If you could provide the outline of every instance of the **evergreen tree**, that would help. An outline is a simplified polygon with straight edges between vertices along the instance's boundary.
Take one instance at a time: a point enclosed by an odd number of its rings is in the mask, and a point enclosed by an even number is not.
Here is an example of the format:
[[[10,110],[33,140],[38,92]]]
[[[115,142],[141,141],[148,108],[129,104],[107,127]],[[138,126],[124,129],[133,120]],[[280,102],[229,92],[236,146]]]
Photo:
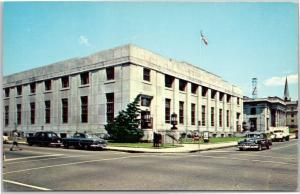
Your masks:
[[[141,111],[139,107],[140,98],[139,94],[134,100],[134,101],[128,104],[126,110],[124,110],[120,111],[118,115],[114,120],[113,122],[108,123],[105,127],[106,130],[111,137],[111,138],[117,142],[138,142],[143,136],[143,130],[139,128],[140,122],[139,116]]]

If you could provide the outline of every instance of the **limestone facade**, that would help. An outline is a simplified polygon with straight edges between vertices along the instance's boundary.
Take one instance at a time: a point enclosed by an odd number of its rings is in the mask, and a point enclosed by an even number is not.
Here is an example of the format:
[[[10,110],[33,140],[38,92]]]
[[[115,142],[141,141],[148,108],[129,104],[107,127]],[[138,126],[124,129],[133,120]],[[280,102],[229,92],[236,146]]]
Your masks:
[[[220,77],[190,64],[166,58],[142,48],[132,45],[123,46],[100,52],[81,58],[76,58],[3,77],[4,131],[10,131],[17,128],[25,133],[30,134],[40,130],[51,130],[63,136],[68,136],[76,131],[86,131],[90,133],[105,133],[104,126],[109,118],[117,115],[120,110],[125,109],[128,103],[132,101],[138,94],[142,94],[142,110],[149,110],[152,122],[150,127],[145,129],[145,139],[151,139],[153,132],[169,130],[172,125],[168,122],[170,114],[176,113],[178,117],[178,132],[199,131],[209,131],[216,136],[232,134],[241,130],[241,125],[243,121],[243,101],[241,89],[225,81]]]

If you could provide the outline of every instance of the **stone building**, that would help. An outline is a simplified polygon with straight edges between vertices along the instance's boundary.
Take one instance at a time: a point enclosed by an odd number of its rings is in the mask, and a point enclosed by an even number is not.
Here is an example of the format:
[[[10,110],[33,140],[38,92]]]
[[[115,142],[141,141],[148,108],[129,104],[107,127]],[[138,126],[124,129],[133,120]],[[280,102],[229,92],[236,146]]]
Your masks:
[[[178,116],[178,131],[183,132],[199,130],[211,132],[216,135],[228,135],[240,130],[243,119],[243,102],[241,90],[237,87],[225,81],[220,77],[190,64],[162,57],[159,55],[133,45],[127,45],[96,53],[86,57],[72,59],[14,74],[4,77],[3,81],[4,113],[4,131],[10,131],[17,128],[30,135],[39,130],[51,130],[58,133],[63,137],[68,136],[76,131],[86,131],[90,133],[105,133],[104,125],[115,117],[121,109],[125,109],[128,103],[132,101],[137,95],[141,93],[141,110],[150,112],[151,124],[143,126],[145,133],[145,139],[152,139],[152,133],[171,129],[170,116],[174,111]]]
[[[275,127],[286,126],[286,105],[284,100],[278,97],[259,98],[255,99],[244,97],[244,127],[246,130],[255,131],[261,131],[268,132],[270,129],[270,127]]]
[[[284,99],[286,103],[286,125],[291,129],[297,129],[298,127],[298,119],[297,115],[298,111],[298,101],[291,101],[291,99],[289,95],[288,82],[286,77],[285,83],[284,94]]]

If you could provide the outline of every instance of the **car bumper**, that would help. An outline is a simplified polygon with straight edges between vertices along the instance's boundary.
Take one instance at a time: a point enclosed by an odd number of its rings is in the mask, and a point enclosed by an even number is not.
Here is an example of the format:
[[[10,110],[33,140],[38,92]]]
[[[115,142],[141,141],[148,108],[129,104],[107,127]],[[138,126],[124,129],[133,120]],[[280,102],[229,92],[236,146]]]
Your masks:
[[[93,144],[91,145],[90,146],[90,147],[95,148],[103,148],[107,146],[104,144]]]
[[[51,143],[50,144],[50,145],[57,146],[59,145],[60,146],[63,144],[61,143],[57,143],[53,142]]]
[[[249,145],[241,144],[243,145],[238,145],[238,148],[247,149],[255,149],[259,148],[259,146],[255,144],[256,145],[251,144],[253,145]]]

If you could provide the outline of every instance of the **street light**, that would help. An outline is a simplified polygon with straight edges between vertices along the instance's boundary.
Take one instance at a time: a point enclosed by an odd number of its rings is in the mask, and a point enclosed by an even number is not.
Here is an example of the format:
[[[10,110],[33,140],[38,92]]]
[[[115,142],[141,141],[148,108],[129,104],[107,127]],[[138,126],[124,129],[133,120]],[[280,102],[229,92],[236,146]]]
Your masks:
[[[173,125],[171,129],[172,130],[176,130],[177,129],[176,124],[177,126],[177,114],[176,113],[172,113],[171,116],[171,124]]]

